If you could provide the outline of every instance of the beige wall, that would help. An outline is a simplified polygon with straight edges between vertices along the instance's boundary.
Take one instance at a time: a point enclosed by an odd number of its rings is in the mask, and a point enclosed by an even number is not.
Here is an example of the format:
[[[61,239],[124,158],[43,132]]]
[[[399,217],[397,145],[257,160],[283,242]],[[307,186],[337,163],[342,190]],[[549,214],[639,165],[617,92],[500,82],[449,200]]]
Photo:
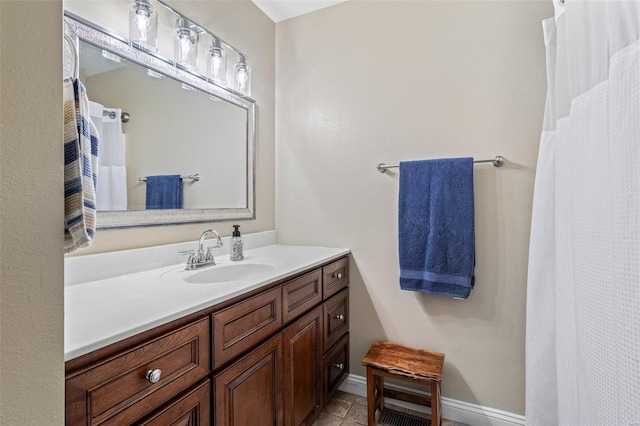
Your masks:
[[[63,304],[63,197],[62,98],[61,1],[4,1],[0,2],[0,185],[0,373],[0,425],[62,425],[64,420]]]
[[[256,151],[256,220],[222,222],[117,230],[103,230],[98,232],[91,247],[74,253],[80,255],[179,242],[197,239],[203,230],[213,227],[224,236],[231,235],[232,223],[240,223],[243,234],[275,229],[275,24],[249,0],[227,1],[174,0],[170,2],[175,8],[201,25],[209,29],[247,54],[252,68],[252,96],[257,102]],[[128,21],[113,11],[128,7],[129,2],[122,0],[112,0],[107,7],[102,3],[90,0],[65,0],[64,7],[71,11],[127,37],[128,33]],[[162,53],[168,54],[173,50],[171,38],[158,37]],[[213,160],[210,166],[215,168],[217,161]],[[161,48],[168,45],[169,49]]]
[[[351,373],[365,375],[360,361],[373,340],[386,339],[446,353],[443,387],[444,396],[518,413],[524,412],[525,301],[529,228],[536,157],[546,91],[544,46],[540,20],[553,14],[551,2],[414,2],[351,1],[277,24],[276,136],[277,227],[281,242],[349,247],[352,251],[351,322]],[[398,281],[397,240],[397,170],[381,176],[374,167],[379,162],[394,164],[401,160],[464,156],[487,159],[499,154],[509,159],[501,170],[488,165],[475,166],[477,260],[475,289],[466,301],[399,290]]]
[[[444,394],[450,397],[522,413],[524,402],[524,314],[527,250],[533,176],[544,94],[544,62],[540,20],[552,13],[550,2],[351,2],[278,24],[278,59],[278,194],[274,197],[274,136],[275,26],[250,2],[182,1],[177,6],[249,53],[254,69],[254,95],[258,104],[258,220],[242,223],[245,233],[274,228],[274,198],[278,206],[278,228],[283,242],[344,246],[353,249],[352,314],[352,372],[362,374],[360,360],[372,339],[385,338],[445,352]],[[62,168],[61,59],[60,1],[1,1],[0,6],[0,190],[0,424],[63,424],[63,412]],[[477,286],[468,302],[399,291],[397,283],[396,221],[397,174],[381,175],[374,170],[375,163],[417,158],[471,155],[481,158],[504,154],[510,161],[503,169],[481,166],[476,168]],[[207,224],[100,232],[90,253],[194,239]],[[215,227],[228,235],[229,223],[215,223]]]
[[[0,207],[0,425],[52,425],[64,423],[63,271],[63,197],[62,102],[62,3],[55,0],[38,1],[34,0],[13,1],[0,0],[0,191],[2,195]],[[275,25],[250,2],[213,2],[192,1],[179,3],[185,13],[198,16],[199,22],[212,28],[247,51],[254,68],[254,96],[258,104],[258,155],[257,220],[243,223],[243,231],[250,232],[274,228],[274,139]],[[100,232],[91,250],[96,252],[194,239],[207,224]],[[229,235],[230,223],[215,223],[215,227]]]

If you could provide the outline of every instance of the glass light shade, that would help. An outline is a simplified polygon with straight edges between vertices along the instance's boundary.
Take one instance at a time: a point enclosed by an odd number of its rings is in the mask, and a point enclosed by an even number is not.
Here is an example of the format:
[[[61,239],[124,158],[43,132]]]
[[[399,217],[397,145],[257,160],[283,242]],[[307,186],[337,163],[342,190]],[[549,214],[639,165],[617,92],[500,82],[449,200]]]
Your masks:
[[[180,18],[176,21],[176,25],[174,41],[174,58],[176,65],[180,65],[188,70],[194,71],[197,70],[197,50],[198,34],[193,30],[191,25],[187,19],[183,18]]]
[[[150,52],[157,52],[157,24],[158,18],[156,10],[152,7],[148,0],[137,0],[132,3],[130,8],[129,25],[129,37],[132,46]]]
[[[212,46],[208,49],[209,57],[207,62],[208,66],[207,72],[210,79],[215,83],[222,85],[226,85],[227,61],[227,55],[220,41],[214,38]]]
[[[251,69],[246,63],[246,59],[244,56],[240,56],[239,62],[235,65],[234,70],[234,90],[245,96],[251,96]]]

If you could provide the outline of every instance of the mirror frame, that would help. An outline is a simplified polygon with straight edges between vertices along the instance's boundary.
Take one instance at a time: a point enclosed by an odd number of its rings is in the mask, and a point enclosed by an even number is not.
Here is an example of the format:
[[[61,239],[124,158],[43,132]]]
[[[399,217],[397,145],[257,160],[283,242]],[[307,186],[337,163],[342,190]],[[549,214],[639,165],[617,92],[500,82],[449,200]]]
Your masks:
[[[65,10],[64,15],[65,26],[64,31],[74,40],[77,53],[79,45],[78,39],[122,57],[127,60],[160,73],[179,82],[186,84],[246,110],[247,114],[247,195],[247,208],[180,209],[160,210],[104,211],[97,211],[97,229],[110,229],[168,225],[222,221],[255,219],[255,177],[256,109],[255,100],[244,96],[228,88],[222,87],[208,81],[206,76],[175,67],[173,62],[160,56],[131,47],[128,40],[117,35],[108,30]]]

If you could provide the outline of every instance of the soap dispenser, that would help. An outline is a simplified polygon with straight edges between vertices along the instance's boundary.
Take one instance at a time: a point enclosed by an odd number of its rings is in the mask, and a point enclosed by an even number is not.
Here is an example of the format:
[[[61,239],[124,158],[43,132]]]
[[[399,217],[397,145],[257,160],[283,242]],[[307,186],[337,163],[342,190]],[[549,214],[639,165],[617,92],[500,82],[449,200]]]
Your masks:
[[[243,250],[243,243],[240,231],[239,230],[240,225],[233,225],[234,229],[232,236],[231,243],[231,247],[230,260],[235,261],[239,261],[244,259]]]

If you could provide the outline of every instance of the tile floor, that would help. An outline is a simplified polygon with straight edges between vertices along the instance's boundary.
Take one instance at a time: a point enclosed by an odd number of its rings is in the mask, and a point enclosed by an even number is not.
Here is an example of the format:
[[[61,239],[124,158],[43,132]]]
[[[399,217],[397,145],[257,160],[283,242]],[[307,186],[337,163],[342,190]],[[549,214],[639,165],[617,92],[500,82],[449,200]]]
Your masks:
[[[325,407],[323,411],[312,426],[358,426],[367,425],[367,406],[366,398],[352,394],[338,391],[328,404]],[[429,418],[426,414],[387,404],[386,406],[395,410],[424,418]],[[443,419],[442,426],[465,426],[465,425],[448,420]]]

